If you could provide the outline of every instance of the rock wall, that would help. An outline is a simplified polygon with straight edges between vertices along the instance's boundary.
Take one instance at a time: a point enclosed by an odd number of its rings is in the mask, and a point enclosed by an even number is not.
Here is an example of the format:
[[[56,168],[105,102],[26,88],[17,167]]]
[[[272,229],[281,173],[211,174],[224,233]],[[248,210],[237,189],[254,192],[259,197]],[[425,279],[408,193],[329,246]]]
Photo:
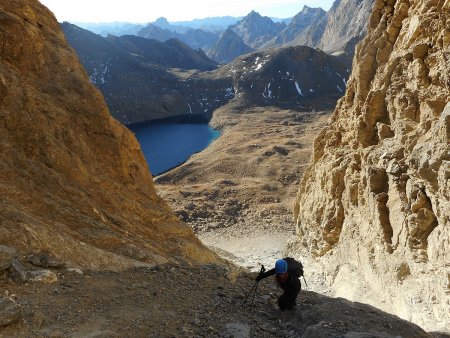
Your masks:
[[[328,53],[342,52],[349,41],[353,39],[361,40],[366,35],[367,21],[371,12],[374,0],[336,0],[331,8],[327,13],[327,22],[320,40],[316,45]]]
[[[327,285],[338,295],[374,304],[429,329],[450,330],[450,188],[450,30],[450,2],[442,0],[376,0],[369,23],[368,36],[358,45],[345,97],[338,104],[329,124],[316,138],[310,167],[303,177],[295,206],[296,237],[290,245],[290,251],[304,255],[311,254],[325,266]]]
[[[14,247],[22,254],[45,251],[71,265],[96,269],[117,269],[149,263],[159,263],[180,258],[192,261],[208,261],[215,258],[194,236],[191,230],[177,219],[166,204],[155,193],[151,176],[139,146],[133,134],[110,116],[102,96],[89,81],[74,52],[68,45],[54,16],[36,0],[2,0],[0,4],[0,140],[0,244]]]

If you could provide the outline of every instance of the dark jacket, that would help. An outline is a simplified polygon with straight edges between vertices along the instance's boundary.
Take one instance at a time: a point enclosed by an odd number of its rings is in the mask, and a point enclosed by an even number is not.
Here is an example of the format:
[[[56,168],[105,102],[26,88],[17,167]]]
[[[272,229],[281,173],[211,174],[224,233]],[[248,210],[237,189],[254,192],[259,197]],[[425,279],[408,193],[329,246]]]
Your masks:
[[[278,302],[279,306],[282,311],[287,309],[289,310],[293,308],[296,304],[296,300],[297,296],[301,289],[301,285],[298,273],[295,273],[292,267],[295,264],[291,258],[284,258],[289,266],[287,271],[288,277],[285,281],[281,282],[277,280],[278,284],[284,291],[283,295],[278,298]],[[275,268],[274,268],[264,273],[258,275],[257,280],[258,281],[273,275],[276,275]]]
[[[287,271],[288,275],[288,279],[282,283],[278,283],[282,289],[286,292],[286,291],[293,290],[296,296],[300,290],[301,286],[300,287],[299,277],[295,272],[294,274],[292,267],[293,263],[292,262],[292,258],[286,257],[288,258],[283,258],[287,263],[288,269]],[[276,274],[275,269],[274,267],[273,269],[269,270],[262,274],[258,275],[257,279],[258,281],[260,280]]]

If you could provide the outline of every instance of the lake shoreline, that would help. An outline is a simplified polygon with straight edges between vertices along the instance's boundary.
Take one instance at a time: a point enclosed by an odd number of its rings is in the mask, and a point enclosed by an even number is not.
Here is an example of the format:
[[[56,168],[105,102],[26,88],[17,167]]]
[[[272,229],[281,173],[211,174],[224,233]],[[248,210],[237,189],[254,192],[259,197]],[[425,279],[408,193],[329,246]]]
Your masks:
[[[153,178],[156,178],[162,175],[166,174],[175,169],[187,163],[191,158],[193,156],[200,153],[205,150],[212,145],[212,143],[220,138],[221,134],[218,137],[213,139],[205,148],[201,150],[191,154],[187,159],[180,163],[166,170],[155,175],[152,173]],[[216,130],[215,128],[214,130]]]
[[[149,120],[141,122],[135,123],[125,124],[126,127],[131,130],[136,127],[149,124],[157,124],[174,123],[178,123],[182,124],[187,123],[191,123],[208,124],[212,118],[205,117],[207,116],[200,114],[181,114],[183,115],[172,116],[159,119]]]
[[[220,131],[209,126],[209,121],[200,115],[193,115],[189,116],[173,117],[156,121],[151,121],[127,126],[134,134],[140,144],[151,173],[155,177],[166,173],[176,168],[185,163],[193,155],[200,152],[206,148],[221,135]]]

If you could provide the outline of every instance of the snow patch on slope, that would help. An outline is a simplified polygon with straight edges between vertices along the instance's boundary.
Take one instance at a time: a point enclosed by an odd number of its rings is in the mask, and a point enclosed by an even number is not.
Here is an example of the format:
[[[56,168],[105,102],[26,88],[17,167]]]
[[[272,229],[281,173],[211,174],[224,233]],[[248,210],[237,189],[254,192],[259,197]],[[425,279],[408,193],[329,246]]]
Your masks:
[[[295,81],[295,86],[299,95],[304,96],[300,87],[297,81]]]

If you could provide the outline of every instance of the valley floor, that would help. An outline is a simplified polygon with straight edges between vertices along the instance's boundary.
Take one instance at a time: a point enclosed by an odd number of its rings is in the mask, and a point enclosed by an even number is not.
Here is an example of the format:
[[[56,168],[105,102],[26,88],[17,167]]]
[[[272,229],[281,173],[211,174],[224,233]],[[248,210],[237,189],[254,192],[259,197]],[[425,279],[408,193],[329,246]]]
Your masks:
[[[292,213],[294,200],[298,189],[301,176],[309,161],[314,137],[328,120],[329,112],[301,112],[270,107],[253,108],[241,111],[231,105],[216,111],[211,123],[214,127],[222,129],[222,136],[202,152],[194,155],[183,165],[155,179],[157,191],[184,221],[189,224],[204,243],[239,265],[255,270],[259,269],[260,264],[273,265],[275,259],[282,255],[287,241],[294,233],[295,226]]]

